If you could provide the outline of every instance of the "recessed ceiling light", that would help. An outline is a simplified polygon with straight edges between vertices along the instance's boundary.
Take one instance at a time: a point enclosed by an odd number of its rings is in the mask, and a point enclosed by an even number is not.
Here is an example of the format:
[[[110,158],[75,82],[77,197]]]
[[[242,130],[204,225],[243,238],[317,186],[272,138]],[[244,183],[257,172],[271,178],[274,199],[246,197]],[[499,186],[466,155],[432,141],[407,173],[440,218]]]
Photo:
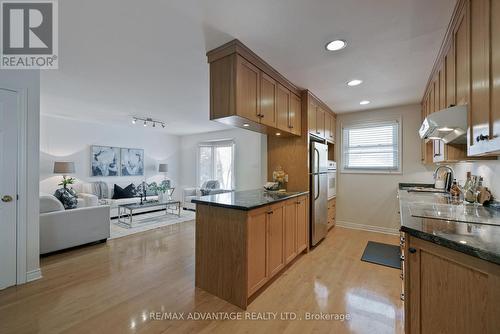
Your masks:
[[[247,123],[244,123],[243,125],[244,127],[248,127],[251,126]]]
[[[277,131],[276,136],[280,136],[281,134],[282,133],[278,132]]]
[[[133,124],[136,124],[137,119],[136,121],[135,117],[132,121]]]
[[[459,243],[463,244],[467,244],[468,243],[464,240],[460,240]]]
[[[366,100],[361,101],[359,104],[362,105],[366,105],[370,103],[370,101]]]
[[[352,80],[348,82],[347,83],[348,86],[355,86],[359,85],[364,81],[357,79],[353,79],[355,80]]]
[[[325,46],[328,51],[335,51],[340,50],[346,47],[347,43],[345,40],[337,39],[339,40],[334,40],[326,44],[326,46]]]

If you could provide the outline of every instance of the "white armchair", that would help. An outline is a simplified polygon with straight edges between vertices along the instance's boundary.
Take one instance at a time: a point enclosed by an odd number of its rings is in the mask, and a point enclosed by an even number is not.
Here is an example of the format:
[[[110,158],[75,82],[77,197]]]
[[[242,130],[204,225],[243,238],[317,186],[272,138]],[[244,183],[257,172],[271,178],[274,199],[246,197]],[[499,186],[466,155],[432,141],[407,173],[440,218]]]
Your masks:
[[[202,184],[202,187],[198,188],[185,188],[183,191],[183,208],[187,210],[195,210],[196,205],[190,201],[197,197],[222,193],[231,192],[232,190],[221,189],[219,181],[211,180],[212,181],[207,181]]]

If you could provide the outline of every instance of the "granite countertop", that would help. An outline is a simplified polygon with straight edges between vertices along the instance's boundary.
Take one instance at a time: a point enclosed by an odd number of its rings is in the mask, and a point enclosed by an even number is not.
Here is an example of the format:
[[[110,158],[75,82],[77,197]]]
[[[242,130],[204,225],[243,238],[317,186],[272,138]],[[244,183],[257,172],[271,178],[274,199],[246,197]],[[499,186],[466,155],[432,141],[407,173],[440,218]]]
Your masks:
[[[401,220],[401,231],[405,232],[412,236],[473,256],[493,263],[500,264],[500,212],[484,207],[471,204],[454,205],[447,194],[409,192],[401,188],[398,192]],[[443,215],[442,219],[429,218],[437,215]]]
[[[217,194],[198,197],[192,200],[193,203],[222,207],[240,210],[250,210],[292,198],[308,194],[308,191],[298,192],[274,192],[261,189],[255,189],[257,190],[240,191]]]

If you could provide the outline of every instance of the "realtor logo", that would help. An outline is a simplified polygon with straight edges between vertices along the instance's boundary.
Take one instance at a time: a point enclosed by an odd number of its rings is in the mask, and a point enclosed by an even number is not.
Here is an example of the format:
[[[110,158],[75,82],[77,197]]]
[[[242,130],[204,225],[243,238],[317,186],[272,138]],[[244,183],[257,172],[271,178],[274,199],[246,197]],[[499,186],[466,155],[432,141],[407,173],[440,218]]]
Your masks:
[[[57,7],[57,0],[33,1],[6,1],[0,1],[1,33],[1,57],[0,68],[5,69],[58,69],[58,62]]]

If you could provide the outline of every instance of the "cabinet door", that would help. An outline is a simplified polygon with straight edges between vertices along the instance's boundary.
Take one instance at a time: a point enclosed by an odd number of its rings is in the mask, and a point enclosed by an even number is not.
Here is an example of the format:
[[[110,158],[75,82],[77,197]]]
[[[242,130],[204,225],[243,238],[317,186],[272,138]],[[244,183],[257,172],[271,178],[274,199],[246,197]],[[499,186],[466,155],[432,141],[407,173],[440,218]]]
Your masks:
[[[285,257],[285,262],[288,263],[296,257],[297,253],[296,244],[297,222],[297,206],[296,201],[297,200],[293,199],[286,202],[284,209],[285,213],[284,219],[285,229],[285,243],[284,247]]]
[[[325,125],[325,132],[324,130],[325,135],[325,139],[329,141],[333,141],[332,140],[331,126],[333,117],[332,114],[327,111],[324,113]]]
[[[491,126],[490,140],[494,141],[492,149],[496,148],[500,149],[500,1],[492,1],[491,8],[491,81],[492,85],[491,90]]]
[[[441,69],[438,74],[439,78],[439,110],[445,109],[446,107],[446,83],[445,78],[446,72],[445,74],[446,69],[444,66],[444,62],[441,66]]]
[[[473,0],[470,5],[470,65],[471,93],[469,113],[470,125],[470,140],[469,144],[472,146],[478,142],[488,139],[490,134],[489,128],[490,122],[490,89],[489,85],[490,79],[490,60],[489,56],[490,48],[490,14],[490,0]]]
[[[430,103],[429,108],[429,114],[433,113],[435,110],[435,84],[434,80],[431,84],[431,88],[429,94]]]
[[[267,217],[268,215],[266,207],[262,209],[254,210],[249,215],[247,225],[247,245],[248,267],[248,296],[249,296],[256,291],[267,281],[266,248],[267,236],[266,238],[267,230]]]
[[[325,138],[325,116],[326,112],[322,108],[318,106],[316,110],[317,111],[316,115],[316,123],[317,129],[316,134],[322,138]]]
[[[452,41],[445,58],[446,77],[445,75],[446,104],[445,102],[446,108],[456,104],[456,100],[455,97],[456,93],[455,70],[455,52],[454,44]]]
[[[267,213],[268,238],[267,243],[267,258],[269,278],[273,276],[281,270],[284,266],[284,226],[283,222],[284,214],[284,206],[280,203],[279,205],[271,206],[269,211]]]
[[[297,96],[291,92],[290,97],[289,122],[290,122],[291,130],[292,133],[299,136],[301,135],[301,99]]]
[[[290,123],[289,117],[290,107],[290,97],[291,93],[288,89],[283,86],[278,84],[277,89],[276,107],[277,123],[277,128],[284,131],[290,131],[289,125]]]
[[[455,65],[456,87],[456,99],[457,105],[467,104],[469,101],[470,82],[469,67],[469,53],[470,51],[468,21],[468,8],[469,4],[467,0],[463,11],[459,16],[459,20],[454,32],[455,50]]]
[[[336,143],[336,118],[337,117],[333,116],[331,121],[331,125],[330,129],[331,137],[332,142]]]
[[[315,103],[311,101],[309,101],[308,112],[308,129],[310,134],[318,135],[317,134],[317,107]]]
[[[276,127],[276,95],[277,85],[276,81],[263,72],[260,72],[260,113],[261,123],[268,126]]]
[[[260,122],[259,112],[260,98],[260,70],[244,59],[238,56],[237,67],[237,79],[236,102],[236,114],[255,122]]]
[[[296,202],[297,214],[297,252],[299,253],[308,248],[308,232],[309,228],[308,219],[308,214],[307,210],[308,198],[307,196],[303,196],[298,198]]]

